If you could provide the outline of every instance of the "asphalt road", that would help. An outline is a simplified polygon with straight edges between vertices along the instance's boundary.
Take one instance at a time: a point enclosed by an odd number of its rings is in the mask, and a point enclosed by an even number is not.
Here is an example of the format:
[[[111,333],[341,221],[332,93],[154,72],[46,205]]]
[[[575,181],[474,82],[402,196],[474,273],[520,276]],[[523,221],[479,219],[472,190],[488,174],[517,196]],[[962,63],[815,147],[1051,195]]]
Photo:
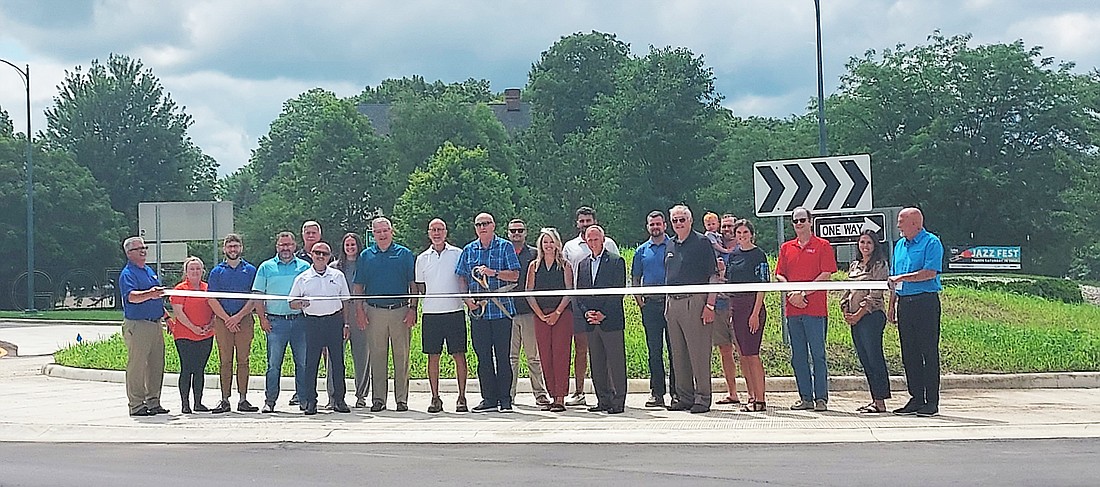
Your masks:
[[[87,486],[152,485],[158,486],[405,485],[417,487],[432,485],[603,485],[607,486],[682,485],[856,486],[860,485],[925,486],[962,485],[1097,485],[1096,463],[1100,456],[1100,441],[1089,439],[773,445],[694,445],[564,444],[554,445],[476,444],[434,445],[408,444],[303,444],[299,443],[218,445],[0,443],[0,486],[82,485]]]

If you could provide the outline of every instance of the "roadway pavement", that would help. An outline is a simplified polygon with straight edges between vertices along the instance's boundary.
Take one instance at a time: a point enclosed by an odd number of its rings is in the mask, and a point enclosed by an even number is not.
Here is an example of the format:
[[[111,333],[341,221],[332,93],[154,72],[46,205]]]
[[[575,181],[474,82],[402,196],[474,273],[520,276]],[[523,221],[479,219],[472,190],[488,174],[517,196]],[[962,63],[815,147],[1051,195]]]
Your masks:
[[[287,404],[291,387],[284,386],[276,414],[241,413],[181,415],[173,375],[166,376],[163,403],[172,413],[143,419],[127,416],[124,386],[119,372],[84,371],[54,366],[50,355],[3,357],[0,365],[0,442],[99,443],[250,443],[292,442],[341,443],[707,443],[858,443],[957,440],[981,440],[1100,437],[1100,373],[1027,375],[1006,379],[953,375],[941,401],[941,416],[930,418],[856,414],[855,409],[869,401],[857,378],[838,381],[838,386],[853,382],[858,386],[833,389],[829,412],[791,411],[786,407],[797,398],[789,391],[768,394],[769,411],[759,413],[741,413],[728,406],[716,406],[708,413],[699,415],[644,408],[645,393],[630,393],[625,414],[610,416],[574,408],[563,414],[539,411],[529,391],[518,394],[516,413],[454,413],[454,393],[444,393],[446,412],[434,415],[425,412],[431,396],[419,384],[409,398],[410,412],[393,412],[392,391],[388,411],[377,413],[355,409],[350,415],[326,412],[309,418]],[[219,397],[216,380],[207,381],[205,404],[212,406]],[[11,325],[0,326],[0,340],[12,341]],[[249,398],[259,406],[262,396],[258,380]],[[780,391],[788,378],[775,378],[768,387]],[[907,395],[899,391],[889,405],[899,407]],[[57,334],[73,331],[62,327],[79,325],[54,325]],[[49,341],[52,335],[40,328],[39,339]],[[1044,385],[1038,388],[1002,388],[1015,385]],[[477,393],[470,392],[471,405],[477,402]]]

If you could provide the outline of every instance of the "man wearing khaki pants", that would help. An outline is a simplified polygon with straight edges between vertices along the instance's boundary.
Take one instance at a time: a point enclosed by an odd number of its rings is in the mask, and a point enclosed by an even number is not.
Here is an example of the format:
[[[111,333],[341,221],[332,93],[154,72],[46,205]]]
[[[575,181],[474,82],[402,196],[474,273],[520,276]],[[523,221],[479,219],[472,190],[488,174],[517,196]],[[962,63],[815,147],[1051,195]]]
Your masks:
[[[119,287],[123,305],[124,319],[122,333],[127,350],[127,361],[125,377],[129,411],[130,416],[150,416],[170,412],[159,404],[164,370],[164,336],[162,330],[162,319],[165,313],[163,301],[164,290],[155,271],[146,265],[147,247],[141,237],[129,237],[123,245],[128,261],[119,277]]]
[[[248,403],[247,394],[249,375],[249,353],[254,334],[253,303],[246,299],[211,299],[207,300],[215,315],[214,321],[215,339],[219,351],[221,401],[210,411],[214,414],[230,412],[230,398],[234,370],[233,363],[236,358],[236,370],[239,399],[237,409],[241,412],[256,412],[260,409]],[[249,293],[256,275],[256,268],[241,257],[243,252],[243,243],[239,235],[230,232],[223,240],[223,253],[226,259],[211,270],[208,279],[208,290],[212,292],[224,292]]]

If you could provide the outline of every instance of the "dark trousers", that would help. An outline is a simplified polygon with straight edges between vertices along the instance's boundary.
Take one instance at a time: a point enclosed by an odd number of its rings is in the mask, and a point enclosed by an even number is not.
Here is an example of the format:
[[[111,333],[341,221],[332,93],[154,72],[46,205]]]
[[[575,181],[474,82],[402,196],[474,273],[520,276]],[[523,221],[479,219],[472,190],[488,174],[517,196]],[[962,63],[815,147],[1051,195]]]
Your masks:
[[[646,340],[648,359],[648,368],[650,375],[650,386],[651,394],[656,397],[662,397],[668,390],[675,391],[675,381],[671,347],[665,315],[665,300],[652,297],[645,297],[641,311],[642,319]],[[664,352],[666,346],[669,353],[668,387],[666,390]]]
[[[923,293],[913,296],[899,296],[897,304],[898,329],[901,347],[901,354],[909,393],[912,397],[911,401],[920,404],[926,404],[938,407],[940,375],[939,342],[941,327],[941,305],[938,293]]]
[[[299,392],[299,397],[303,405],[317,405],[317,380],[323,349],[327,347],[331,351],[329,354],[327,375],[337,380],[332,381],[333,391],[331,399],[335,401],[343,401],[346,393],[345,374],[345,366],[343,350],[343,320],[342,313],[338,312],[327,316],[307,316],[303,317],[306,333],[306,365],[304,390]]]
[[[850,327],[854,346],[867,380],[871,395],[874,400],[882,400],[891,398],[889,377],[882,344],[886,319],[886,315],[881,309],[863,316],[855,325]]]
[[[608,409],[616,408],[620,409],[624,408],[627,390],[625,346],[623,330],[611,331],[605,331],[596,325],[595,330],[588,332],[590,360],[593,384],[598,400],[598,406]]]
[[[480,319],[471,319],[471,337],[474,350],[478,360],[477,371],[481,396],[485,403],[511,407],[511,398],[510,394],[512,379],[512,371],[509,358],[512,326],[512,320],[507,318],[486,320]]]
[[[195,404],[201,403],[205,383],[204,370],[212,351],[213,337],[197,341],[182,339],[175,339],[175,345],[179,356],[180,368],[178,386],[182,401],[186,401],[193,390]]]

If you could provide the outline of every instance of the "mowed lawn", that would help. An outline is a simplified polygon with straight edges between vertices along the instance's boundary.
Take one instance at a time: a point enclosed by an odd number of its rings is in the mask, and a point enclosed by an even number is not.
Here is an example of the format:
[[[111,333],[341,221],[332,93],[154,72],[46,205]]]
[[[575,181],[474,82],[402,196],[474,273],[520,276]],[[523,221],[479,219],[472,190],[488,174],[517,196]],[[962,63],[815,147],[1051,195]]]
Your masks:
[[[1071,305],[1007,293],[948,287],[943,294],[942,367],[944,373],[1000,373],[1066,371],[1087,371],[1100,369],[1100,307],[1084,304]],[[82,368],[125,369],[126,355],[121,336],[116,334],[108,340],[72,346],[55,354],[57,363]],[[839,293],[830,296],[830,313],[827,349],[829,370],[832,375],[857,375],[861,373],[852,345],[849,327],[841,317],[836,304],[839,297]],[[770,292],[766,298],[768,317],[761,355],[768,375],[788,376],[793,374],[789,363],[789,347],[784,344],[779,318],[779,294]],[[626,298],[627,325],[626,338],[628,375],[633,378],[648,377],[645,339],[638,309],[631,298]],[[884,348],[891,373],[900,374],[902,370],[896,327],[888,324],[884,341]],[[260,375],[266,370],[266,342],[264,334],[257,326],[250,356],[251,374]],[[425,378],[427,358],[420,350],[420,325],[412,329],[411,377]],[[166,336],[166,370],[178,372],[178,357],[170,336]],[[443,377],[454,377],[454,363],[448,356],[441,363]],[[206,369],[208,373],[218,373],[218,356],[216,346]],[[712,375],[721,376],[717,352],[712,355]],[[288,357],[282,368],[284,375],[292,375],[292,364]],[[471,345],[467,357],[472,371],[477,366]],[[527,375],[526,361],[521,352],[520,375]],[[346,352],[346,362],[351,363],[350,352]]]

